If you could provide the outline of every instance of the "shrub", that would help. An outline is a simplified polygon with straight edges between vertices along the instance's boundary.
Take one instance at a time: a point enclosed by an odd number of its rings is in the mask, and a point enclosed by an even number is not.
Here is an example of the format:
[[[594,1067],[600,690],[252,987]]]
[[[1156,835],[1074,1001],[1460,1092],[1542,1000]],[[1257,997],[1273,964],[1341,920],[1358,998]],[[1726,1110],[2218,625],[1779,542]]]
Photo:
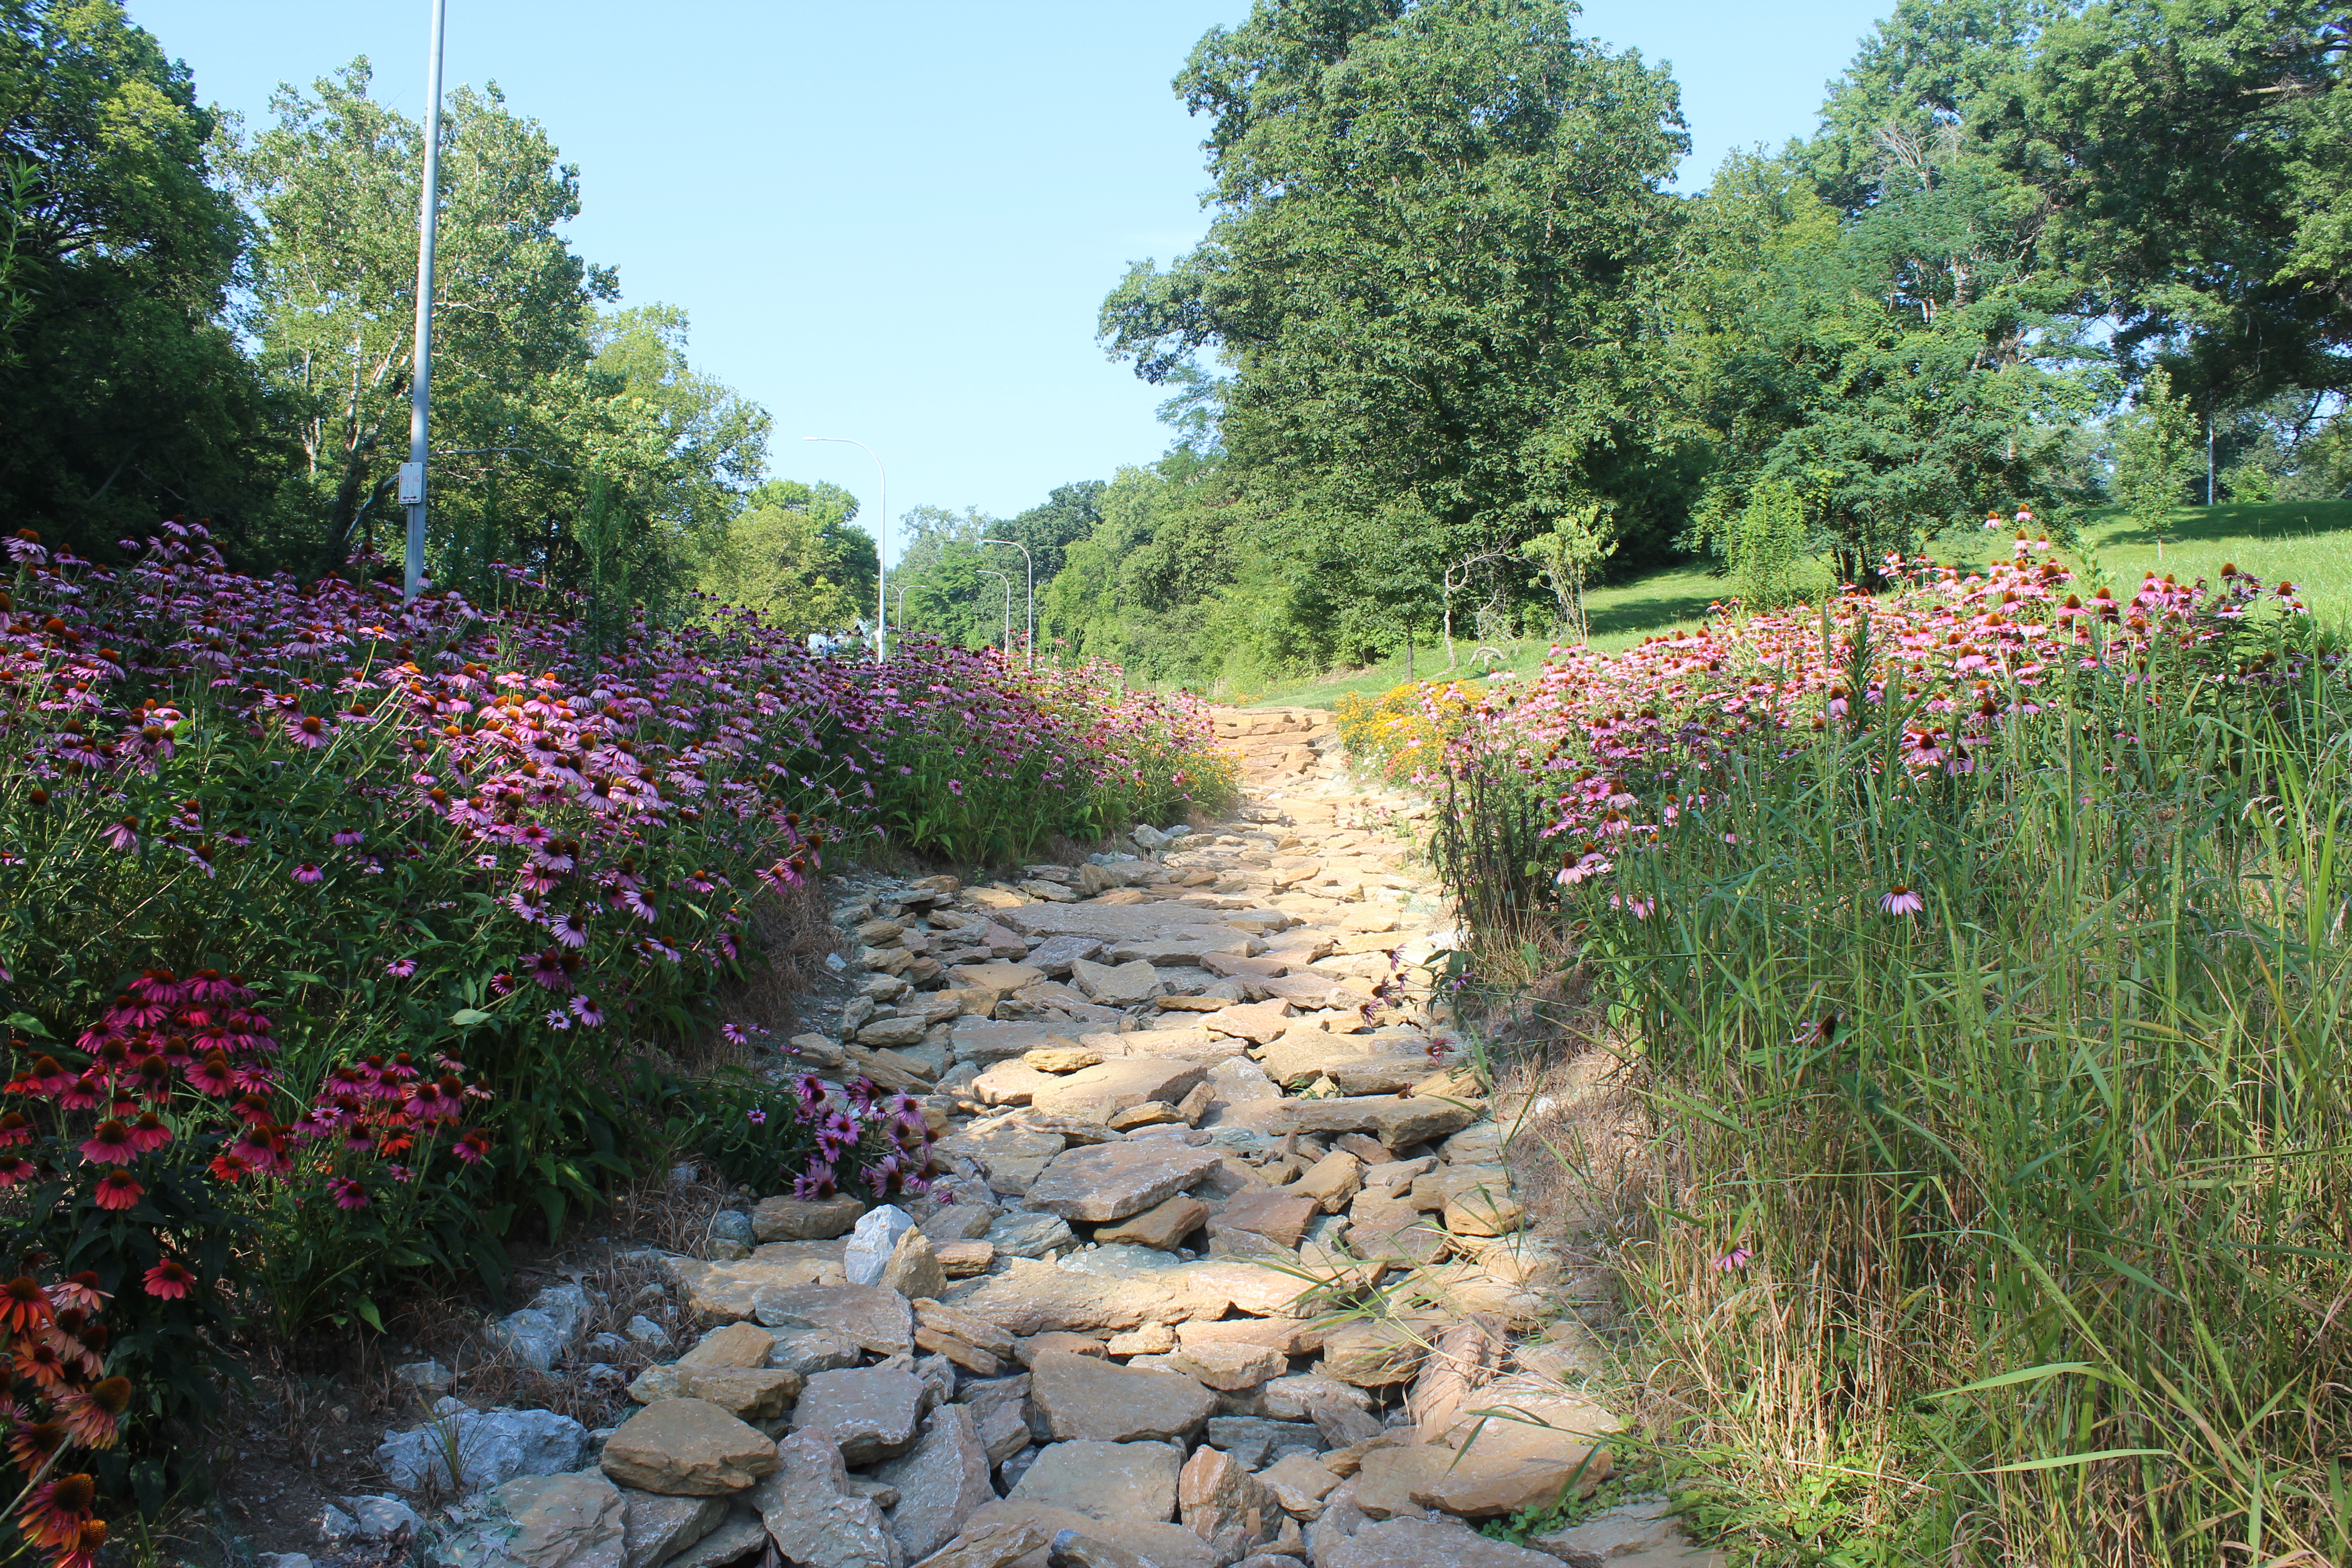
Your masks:
[[[993,657],[915,645],[885,667],[819,660],[751,614],[719,609],[677,626],[600,612],[507,571],[495,613],[447,593],[404,603],[387,584],[246,577],[226,571],[197,526],[171,524],[118,573],[47,551],[27,532],[6,542],[17,576],[0,604],[0,839],[16,893],[0,929],[0,1009],[21,1037],[20,1074],[38,1057],[89,1067],[64,1046],[89,1018],[213,973],[271,1021],[269,1064],[238,1091],[274,1098],[269,1120],[289,1130],[333,1114],[349,1073],[437,1073],[461,1058],[479,1081],[478,1118],[459,1180],[396,1182],[338,1166],[369,1198],[363,1208],[248,1195],[291,1192],[274,1170],[222,1210],[268,1237],[251,1288],[282,1328],[357,1312],[394,1272],[474,1266],[493,1279],[520,1205],[558,1228],[698,1100],[653,1069],[660,1056],[711,1029],[722,988],[744,979],[752,908],[817,876],[826,855],[876,850],[1019,858],[1058,832],[1085,837],[1232,788],[1199,706],[1129,690],[1108,667],[1019,668]],[[160,1169],[145,1197],[215,1189]]]
[[[2273,595],[2231,566],[2213,586],[2151,578],[2130,595],[2083,592],[2028,554],[1978,578],[1910,564],[1900,594],[1654,641],[1616,660],[1565,660],[1517,704],[1483,706],[1447,754],[1454,773],[1507,783],[1549,808],[1564,919],[1626,1050],[1644,1063],[1658,1132],[1659,1184],[1625,1273],[1685,1416],[1660,1430],[1675,1489],[1701,1523],[1792,1562],[1793,1541],[1835,1542],[1842,1561],[2224,1562],[2256,1540],[2267,1560],[2346,1561],[2352,1536],[2336,1472],[2352,1432],[2352,1353],[2320,1321],[2352,1285],[2331,1221],[2352,1199],[2343,1086],[2352,1030],[2352,953],[2340,923],[2351,888],[2337,845],[2352,692],[2284,584]]]

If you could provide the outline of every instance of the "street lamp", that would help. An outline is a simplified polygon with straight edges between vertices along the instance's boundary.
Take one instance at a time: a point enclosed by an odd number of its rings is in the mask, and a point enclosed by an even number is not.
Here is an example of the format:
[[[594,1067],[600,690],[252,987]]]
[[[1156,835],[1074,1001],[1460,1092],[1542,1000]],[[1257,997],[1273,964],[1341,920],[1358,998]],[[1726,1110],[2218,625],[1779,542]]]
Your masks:
[[[417,257],[409,459],[398,475],[398,500],[406,509],[404,598],[414,599],[423,581],[426,514],[425,479],[428,452],[434,268],[437,229],[438,149],[441,131],[442,70],[446,0],[431,0],[427,69],[427,105],[420,200],[420,233]]]
[[[902,582],[895,589],[896,625],[903,634],[904,625],[904,596],[908,584]]]
[[[981,575],[997,578],[1003,585],[1004,605],[1003,613],[1003,633],[1005,655],[1009,661],[1010,647],[1010,580],[1008,574],[987,569],[981,569]]]
[[[1021,551],[1027,569],[1027,612],[1026,633],[1028,647],[1028,661],[1034,665],[1034,561],[1026,546],[1017,541],[983,538],[979,542],[982,544],[1008,545]]]
[[[876,531],[877,554],[877,625],[875,650],[876,663],[883,663],[887,657],[887,604],[884,562],[889,520],[887,506],[887,473],[878,456],[863,442],[848,437],[809,436],[804,440],[857,445],[876,462],[880,486],[878,508],[879,521]]]

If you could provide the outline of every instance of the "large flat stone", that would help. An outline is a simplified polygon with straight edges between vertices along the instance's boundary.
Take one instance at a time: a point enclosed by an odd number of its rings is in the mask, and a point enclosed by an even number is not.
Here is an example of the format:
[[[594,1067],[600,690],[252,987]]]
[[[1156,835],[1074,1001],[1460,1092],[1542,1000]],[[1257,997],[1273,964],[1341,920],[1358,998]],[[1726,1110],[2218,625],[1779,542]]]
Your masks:
[[[1167,986],[1153,964],[1142,960],[1115,964],[1105,964],[1081,959],[1073,965],[1072,982],[1085,996],[1101,1005],[1122,1009],[1141,1005],[1162,994]]]
[[[1083,1439],[1118,1443],[1149,1440],[1189,1439],[1218,1408],[1217,1397],[1192,1378],[1173,1373],[1125,1367],[1095,1358],[1050,1351],[1036,1357],[1032,1364],[1031,1397],[1051,1434],[1059,1440]]]
[[[1229,1453],[1205,1444],[1197,1448],[1181,1471],[1179,1482],[1179,1502],[1182,1524],[1205,1540],[1215,1540],[1237,1527],[1252,1545],[1273,1540],[1285,1516],[1276,1494]]]
[[[844,1458],[823,1435],[798,1431],[777,1444],[778,1468],[754,1489],[749,1499],[784,1560],[803,1568],[904,1568],[900,1548],[885,1525],[882,1510],[871,1500],[848,1494]]]
[[[969,1405],[954,1404],[941,1405],[931,1414],[920,1440],[912,1451],[877,1468],[876,1479],[898,1490],[900,1500],[889,1510],[888,1525],[908,1563],[917,1563],[949,1543],[974,1510],[997,1497],[991,1480],[992,1462]]]
[[[866,1205],[856,1197],[844,1194],[829,1199],[804,1201],[781,1195],[765,1198],[753,1207],[751,1217],[755,1238],[761,1243],[827,1239],[844,1236],[852,1228]]]
[[[757,1296],[755,1313],[760,1322],[773,1328],[829,1330],[847,1337],[869,1352],[883,1355],[905,1353],[912,1348],[913,1314],[906,1299],[896,1291],[878,1286],[841,1285],[809,1285],[765,1291]]]
[[[1118,1442],[1075,1440],[1047,1444],[1008,1495],[1012,1500],[1070,1510],[1097,1520],[1170,1521],[1176,1516],[1179,1476],[1183,1461],[1174,1447],[1161,1441]]]
[[[1048,1539],[1066,1530],[1117,1546],[1160,1568],[1218,1568],[1221,1560],[1209,1544],[1178,1524],[1146,1521],[1098,1521],[1076,1511],[1038,1503],[1008,1499],[986,1505],[975,1512],[966,1530],[972,1535],[986,1526],[1003,1523],[1032,1524]],[[1017,1560],[1013,1568],[1047,1568],[1048,1551],[1044,1546]]]
[[[1220,1167],[1223,1157],[1214,1150],[1191,1148],[1171,1139],[1150,1139],[1097,1145],[1067,1151],[1054,1161],[1027,1194],[1030,1206],[1075,1220],[1096,1223],[1122,1219],[1153,1206],[1207,1177]]]
[[[900,1364],[826,1371],[810,1378],[792,1415],[794,1432],[820,1432],[838,1445],[845,1462],[863,1466],[906,1453],[916,1442],[924,1394],[923,1381]]]
[[[1297,1248],[1307,1227],[1320,1211],[1316,1200],[1284,1189],[1262,1188],[1235,1193],[1209,1220],[1212,1237],[1231,1233],[1246,1233],[1265,1238],[1285,1248]]]
[[[1063,1026],[1017,1021],[987,1021],[967,1016],[957,1019],[950,1028],[949,1046],[956,1060],[989,1064],[1018,1058],[1030,1049],[1069,1046],[1075,1043],[1063,1034]]]
[[[994,1193],[1024,1194],[1044,1170],[1068,1144],[1063,1136],[1012,1123],[963,1132],[939,1142],[934,1150],[943,1160],[966,1155],[979,1166]],[[1007,1063],[982,1075],[982,1080],[1019,1064]]]
[[[999,1272],[973,1279],[951,1282],[945,1301],[1020,1337],[1056,1331],[1129,1329],[1146,1321],[1171,1322],[1223,1317],[1230,1300],[1175,1275],[1151,1274],[1120,1279],[1102,1278],[1026,1258],[1014,1258]]]
[[[1059,979],[1068,977],[1076,960],[1096,958],[1104,945],[1102,939],[1077,933],[1063,933],[1047,937],[1030,950],[1025,962],[1049,978]]]
[[[1367,1528],[1339,1542],[1328,1553],[1318,1549],[1316,1568],[1559,1568],[1559,1561],[1540,1552],[1486,1538],[1458,1523],[1421,1520],[1393,1520]]]
[[[742,1490],[776,1468],[775,1445],[763,1434],[715,1405],[698,1399],[670,1399],[652,1403],[622,1424],[606,1441],[600,1462],[604,1474],[620,1485],[667,1496],[718,1496]]]
[[[1393,1150],[1441,1137],[1470,1125],[1480,1115],[1476,1110],[1448,1100],[1428,1098],[1397,1099],[1390,1095],[1292,1100],[1283,1105],[1275,1119],[1280,1128],[1315,1134],[1364,1131]]]
[[[754,1258],[716,1262],[684,1260],[674,1266],[681,1300],[691,1320],[700,1327],[722,1324],[756,1317],[759,1300],[766,1293],[813,1284],[842,1282],[845,1278],[839,1261],[811,1256],[779,1258]]]
[[[1105,943],[1193,939],[1225,934],[1220,931],[1236,914],[1260,916],[1273,911],[1211,911],[1174,903],[1116,906],[1089,903],[1075,905],[1027,904],[1000,912],[996,918],[1003,924],[1026,937],[1044,938],[1065,934],[1091,938]]]
[[[730,1502],[723,1497],[669,1497],[623,1488],[625,1537],[623,1568],[655,1568],[710,1534],[727,1518]]]

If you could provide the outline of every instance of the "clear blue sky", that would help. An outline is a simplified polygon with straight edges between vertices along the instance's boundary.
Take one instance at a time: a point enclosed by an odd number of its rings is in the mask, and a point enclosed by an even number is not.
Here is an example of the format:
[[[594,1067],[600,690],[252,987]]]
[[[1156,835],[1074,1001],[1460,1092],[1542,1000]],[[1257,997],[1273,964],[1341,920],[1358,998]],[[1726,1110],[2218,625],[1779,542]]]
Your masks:
[[[1248,0],[870,0],[817,5],[803,0],[448,0],[447,81],[499,82],[515,110],[540,120],[582,174],[583,213],[570,232],[582,255],[617,267],[629,302],[674,302],[691,313],[693,359],[763,405],[773,415],[772,474],[844,483],[872,507],[873,467],[855,447],[803,445],[803,434],[855,436],[888,463],[892,513],[919,502],[1010,516],[1061,483],[1153,458],[1166,447],[1154,391],[1104,357],[1093,340],[1097,304],[1131,259],[1178,255],[1202,233],[1201,136],[1167,86],[1202,31],[1247,16]],[[1695,145],[1681,183],[1698,187],[1729,148],[1809,132],[1822,89],[1892,0],[1816,0],[1801,6],[1706,0],[1590,0],[1585,32],[1674,64]],[[373,61],[378,97],[411,115],[422,110],[426,0],[126,0],[131,16],[192,67],[200,99],[261,120],[277,82],[306,83],[362,52]]]

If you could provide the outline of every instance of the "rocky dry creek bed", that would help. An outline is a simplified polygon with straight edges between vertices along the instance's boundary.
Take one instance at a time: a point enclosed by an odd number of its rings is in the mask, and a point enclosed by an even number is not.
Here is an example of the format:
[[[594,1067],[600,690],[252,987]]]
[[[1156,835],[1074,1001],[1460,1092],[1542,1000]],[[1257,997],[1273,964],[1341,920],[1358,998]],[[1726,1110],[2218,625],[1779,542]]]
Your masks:
[[[1138,829],[1119,852],[991,886],[857,877],[833,885],[853,993],[829,1028],[793,1039],[792,1068],[839,1079],[860,1073],[920,1098],[947,1173],[926,1196],[892,1206],[768,1196],[720,1214],[701,1257],[668,1256],[628,1339],[684,1351],[634,1377],[629,1417],[598,1431],[550,1410],[477,1409],[448,1394],[437,1366],[402,1372],[434,1405],[376,1452],[390,1489],[331,1511],[320,1551],[382,1563],[403,1545],[447,1568],[710,1568],[776,1562],[821,1568],[1696,1568],[1720,1559],[1688,1548],[1654,1501],[1626,1504],[1518,1547],[1477,1535],[1475,1524],[1598,1486],[1610,1473],[1603,1289],[1577,1256],[1528,1227],[1507,1158],[1523,1108],[1489,1096],[1433,1026],[1423,961],[1448,940],[1445,909],[1391,826],[1414,805],[1351,787],[1314,715],[1226,717],[1254,795],[1228,821],[1186,830]],[[512,1358],[597,1376],[584,1287],[563,1284],[493,1329]]]

